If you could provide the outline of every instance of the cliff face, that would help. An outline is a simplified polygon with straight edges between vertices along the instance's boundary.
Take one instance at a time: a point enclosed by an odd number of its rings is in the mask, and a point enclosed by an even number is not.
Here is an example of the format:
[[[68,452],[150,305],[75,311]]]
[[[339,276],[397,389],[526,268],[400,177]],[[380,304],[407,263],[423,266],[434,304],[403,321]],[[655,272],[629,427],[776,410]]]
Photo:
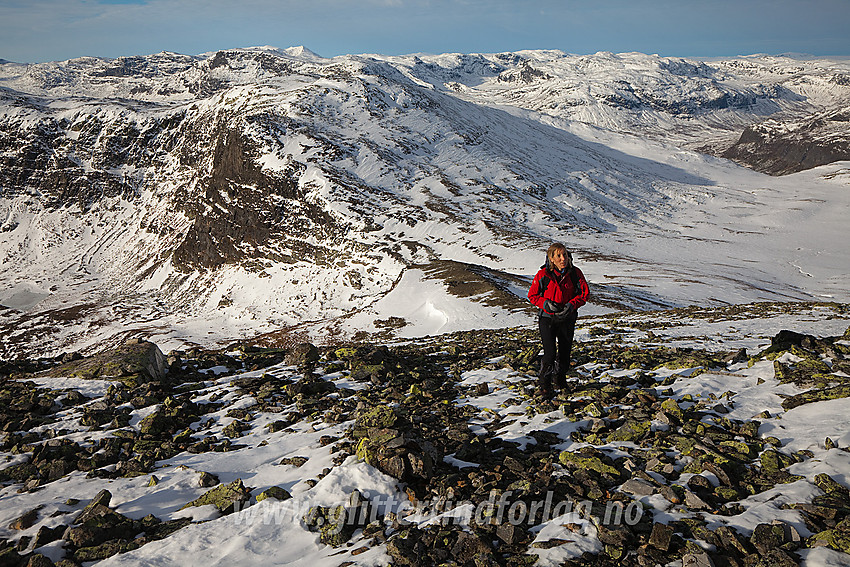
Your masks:
[[[721,155],[759,171],[773,175],[783,175],[797,172],[838,161],[850,160],[850,106],[842,109],[819,113],[802,120],[770,120],[746,128],[737,142]]]

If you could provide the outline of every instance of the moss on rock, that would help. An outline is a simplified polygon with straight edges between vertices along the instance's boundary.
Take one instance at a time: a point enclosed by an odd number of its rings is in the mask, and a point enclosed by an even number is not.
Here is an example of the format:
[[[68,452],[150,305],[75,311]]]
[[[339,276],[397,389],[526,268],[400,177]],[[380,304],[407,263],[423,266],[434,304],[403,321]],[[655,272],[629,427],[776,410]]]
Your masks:
[[[184,505],[181,510],[187,508],[208,505],[213,505],[220,511],[225,514],[232,512],[237,504],[241,505],[250,499],[250,492],[243,484],[242,479],[238,479],[228,484],[216,486],[216,487],[208,491],[198,498]]]

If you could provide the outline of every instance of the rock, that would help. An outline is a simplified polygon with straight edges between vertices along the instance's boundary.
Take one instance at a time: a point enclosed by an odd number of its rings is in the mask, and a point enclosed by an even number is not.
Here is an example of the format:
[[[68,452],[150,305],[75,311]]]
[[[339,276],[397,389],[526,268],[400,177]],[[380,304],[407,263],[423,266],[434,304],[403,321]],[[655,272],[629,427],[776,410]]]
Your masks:
[[[662,551],[668,551],[672,537],[675,531],[673,527],[659,523],[654,523],[648,542],[650,546],[654,547]]]
[[[675,400],[671,398],[667,398],[661,402],[661,409],[665,414],[674,418],[677,423],[682,423],[685,421],[684,412]]]
[[[75,519],[73,523],[76,524],[81,524],[94,517],[103,515],[104,510],[109,511],[108,506],[111,500],[111,493],[105,489],[101,489],[83,510]]]
[[[787,552],[781,549],[775,549],[761,557],[755,567],[796,567],[800,565],[799,561]]]
[[[794,463],[794,459],[777,451],[770,449],[763,452],[760,458],[762,470],[768,473],[775,473]]]
[[[764,523],[757,525],[753,531],[750,541],[756,549],[761,555],[766,555],[773,550],[780,547],[787,548],[790,546],[795,548],[799,546],[801,542],[799,534],[791,525],[775,519],[771,524]]]
[[[242,431],[250,430],[250,425],[243,421],[237,419],[233,421],[225,427],[223,429],[221,433],[227,437],[234,438],[242,437]]]
[[[292,498],[292,496],[289,492],[282,488],[277,486],[272,486],[258,494],[255,501],[260,502],[268,498],[273,498],[277,500],[282,501]]]
[[[352,536],[357,526],[348,520],[350,515],[343,505],[332,507],[326,507],[320,506],[312,507],[302,519],[310,531],[318,531],[320,535],[320,541],[335,548],[345,544]]]
[[[698,491],[713,491],[713,486],[709,480],[705,477],[701,475],[694,475],[688,480],[687,485],[691,490]]]
[[[827,474],[823,473],[820,473],[815,476],[814,481],[816,485],[827,494],[834,495],[846,499],[850,498],[850,491]]]
[[[275,433],[283,430],[292,425],[292,422],[285,420],[277,420],[270,423],[265,426],[269,433]]]
[[[63,539],[78,548],[93,546],[103,542],[107,537],[102,529],[85,526],[75,526],[67,528],[63,535]]]
[[[14,547],[8,547],[4,549],[0,549],[0,567],[17,567],[22,564],[23,559]]]
[[[54,567],[54,564],[52,560],[45,556],[40,554],[35,554],[30,556],[29,560],[26,564],[26,567]]]
[[[782,330],[771,339],[771,352],[777,352],[790,349],[793,346],[799,346],[807,349],[811,349],[817,340],[814,336],[800,333],[788,330]]]
[[[521,540],[525,532],[518,526],[508,523],[499,525],[496,531],[496,536],[508,545],[513,545]]]
[[[807,544],[810,547],[820,547],[825,546],[840,552],[850,554],[850,517],[847,517],[837,524],[834,528],[825,530],[815,534],[808,539]]]
[[[370,428],[391,428],[396,424],[398,417],[393,410],[385,406],[377,406],[363,413],[357,417],[354,426],[354,430],[367,430]]]
[[[465,532],[459,532],[455,543],[450,552],[451,556],[460,564],[475,563],[478,556],[485,556],[492,555],[492,549],[483,539],[473,534]]]
[[[97,546],[87,547],[77,549],[73,554],[74,560],[80,563],[98,561],[102,560],[117,554],[126,552],[138,548],[140,543],[133,541],[110,540]]]
[[[407,454],[407,458],[410,468],[410,472],[412,476],[423,480],[427,480],[433,476],[434,464],[432,458],[426,453],[419,453],[411,452]]]
[[[736,552],[743,556],[751,553],[751,551],[736,531],[728,526],[721,526],[715,530],[715,531],[720,547],[725,550]]]
[[[206,471],[202,471],[199,475],[198,480],[198,486],[205,488],[209,488],[218,485],[220,482],[219,478],[215,475]]]
[[[425,558],[420,556],[424,546],[420,544],[419,540],[421,532],[418,528],[410,528],[399,533],[387,541],[387,553],[391,556],[393,565],[416,567],[423,565]]]
[[[51,370],[48,374],[52,376],[64,376],[88,379],[117,380],[124,382],[133,387],[146,382],[157,381],[162,381],[166,380],[167,366],[165,357],[155,343],[137,340],[128,342],[118,348],[102,352],[93,356],[63,364]]]
[[[478,437],[473,437],[460,446],[455,453],[455,458],[462,461],[480,463],[489,453],[484,445]]]
[[[196,499],[183,506],[180,510],[190,507],[209,505],[214,505],[218,510],[224,514],[228,514],[234,511],[236,505],[240,506],[250,499],[250,491],[243,484],[240,478],[228,484],[217,486]]]
[[[682,559],[682,567],[715,567],[715,564],[707,553],[691,553],[683,555]]]
[[[291,465],[296,467],[300,467],[304,465],[308,461],[308,457],[298,456],[293,457],[287,457],[282,459],[279,464],[282,465]]]
[[[36,523],[38,516],[38,508],[26,512],[16,519],[9,525],[9,528],[15,530],[25,530],[32,526]]]
[[[600,402],[594,401],[584,407],[582,411],[587,415],[591,417],[598,418],[606,417],[607,413],[604,407]]]
[[[314,345],[310,343],[302,343],[297,345],[288,351],[284,359],[284,363],[290,366],[306,367],[314,364],[320,360],[320,354],[318,348]]]
[[[159,409],[149,414],[139,422],[139,430],[143,435],[160,436],[165,433],[169,433],[176,429],[175,424],[175,420],[167,414],[165,410]]]
[[[303,397],[310,398],[320,397],[337,389],[333,382],[310,375],[301,379],[294,383],[286,386],[286,391],[289,395],[294,397],[299,395]]]
[[[649,420],[638,421],[636,420],[627,420],[624,424],[614,431],[608,436],[608,442],[622,441],[623,442],[638,442],[649,434],[651,424]]]
[[[622,485],[619,490],[624,493],[636,496],[639,498],[643,496],[647,496],[655,493],[656,489],[655,485],[641,478],[631,478]]]
[[[749,359],[746,348],[742,348],[737,351],[728,355],[729,356],[724,357],[723,361],[728,364],[731,364],[747,362]]]
[[[46,526],[41,526],[33,539],[32,548],[35,549],[52,542],[60,539],[67,528],[65,525],[60,525],[53,528],[50,528]]]
[[[562,464],[568,467],[594,471],[601,474],[609,474],[616,478],[620,476],[621,472],[614,464],[610,457],[601,452],[596,455],[596,450],[586,451],[584,447],[578,454],[570,451],[564,451],[560,453],[559,460]]]

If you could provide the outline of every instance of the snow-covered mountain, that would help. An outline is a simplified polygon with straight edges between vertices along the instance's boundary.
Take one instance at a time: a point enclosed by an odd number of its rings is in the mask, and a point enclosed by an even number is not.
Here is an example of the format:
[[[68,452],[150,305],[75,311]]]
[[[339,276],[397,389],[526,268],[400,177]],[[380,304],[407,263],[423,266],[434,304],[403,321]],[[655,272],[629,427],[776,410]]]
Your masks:
[[[848,157],[846,137],[828,135],[829,160],[813,161],[804,155],[798,165],[764,166],[774,174],[822,166],[775,178],[696,151],[723,154],[757,166],[782,161],[783,145],[759,144],[756,134],[777,123],[800,123],[839,115],[850,103],[850,61],[757,56],[709,62],[635,54],[574,56],[550,50],[486,55],[348,56],[324,59],[306,49],[262,47],[189,56],[170,53],[114,59],[85,58],[35,65],[0,63],[0,293],[3,357],[92,347],[131,335],[149,336],[162,345],[220,343],[248,333],[267,333],[279,343],[308,336],[315,342],[362,332],[401,337],[529,322],[524,292],[549,240],[565,241],[592,283],[595,310],[788,299],[847,299],[850,282],[846,219],[850,170],[846,162],[822,163]],[[825,139],[791,127],[799,147]]]

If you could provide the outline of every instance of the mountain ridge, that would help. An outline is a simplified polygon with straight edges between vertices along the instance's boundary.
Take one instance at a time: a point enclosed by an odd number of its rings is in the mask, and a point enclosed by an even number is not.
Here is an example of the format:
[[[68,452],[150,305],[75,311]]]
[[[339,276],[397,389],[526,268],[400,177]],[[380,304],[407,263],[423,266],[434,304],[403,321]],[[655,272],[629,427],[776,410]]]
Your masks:
[[[633,307],[842,296],[845,254],[834,249],[832,236],[842,229],[836,213],[808,204],[784,205],[801,197],[840,206],[841,166],[807,172],[774,181],[688,149],[750,124],[761,115],[801,114],[850,98],[847,64],[748,57],[717,64],[634,54],[575,56],[550,51],[398,57],[346,56],[324,59],[303,51],[262,48],[214,51],[199,57],[168,53],[113,59],[82,58],[59,63],[0,66],[0,173],[3,279],[9,285],[0,322],[12,333],[2,343],[7,357],[23,348],[49,349],[94,344],[116,330],[109,321],[120,311],[123,331],[159,334],[164,341],[227,341],[227,337],[313,322],[318,334],[323,323],[344,317],[346,332],[379,331],[373,322],[402,318],[401,334],[528,321],[531,311],[477,307],[463,317],[445,302],[445,283],[426,284],[429,303],[407,307],[400,295],[424,283],[403,276],[437,260],[486,267],[508,280],[526,279],[539,263],[525,252],[565,239],[610,305]],[[817,219],[825,234],[804,249],[793,249],[800,219]],[[16,330],[25,319],[47,333],[42,345],[16,341]],[[74,305],[94,305],[90,321],[67,322]],[[690,261],[696,257],[725,268],[721,275]],[[797,275],[771,263],[787,255]]]

